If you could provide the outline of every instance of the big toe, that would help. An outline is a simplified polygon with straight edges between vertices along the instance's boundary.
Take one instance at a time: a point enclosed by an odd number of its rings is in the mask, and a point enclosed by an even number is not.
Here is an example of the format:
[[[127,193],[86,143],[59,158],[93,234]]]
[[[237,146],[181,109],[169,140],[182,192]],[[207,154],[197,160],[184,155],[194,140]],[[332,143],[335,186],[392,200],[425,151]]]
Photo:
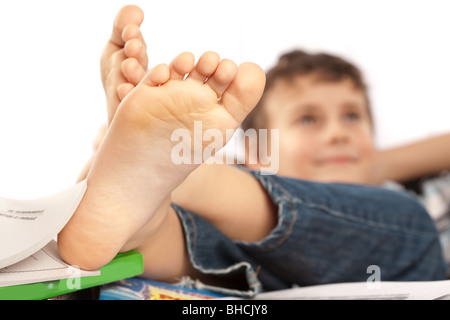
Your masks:
[[[236,77],[231,83],[223,94],[221,100],[222,104],[237,122],[241,123],[252,109],[254,108],[260,99],[264,90],[266,76],[262,68],[256,64],[252,63],[244,63],[239,65]]]
[[[113,29],[111,37],[111,41],[115,44],[119,46],[123,46],[124,42],[122,38],[122,34],[125,27],[130,24],[134,24],[140,26],[144,19],[144,14],[141,8],[137,6],[133,5],[128,5],[120,9],[116,16],[113,26]]]

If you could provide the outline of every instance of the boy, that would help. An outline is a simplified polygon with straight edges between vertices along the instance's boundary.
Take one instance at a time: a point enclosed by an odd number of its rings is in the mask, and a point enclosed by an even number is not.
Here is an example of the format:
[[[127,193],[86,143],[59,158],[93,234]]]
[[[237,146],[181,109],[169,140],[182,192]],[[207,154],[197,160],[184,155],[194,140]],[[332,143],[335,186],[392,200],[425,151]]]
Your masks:
[[[339,182],[373,184],[374,177],[375,151],[373,140],[373,126],[366,86],[358,69],[340,58],[325,54],[310,55],[302,51],[293,51],[282,56],[277,65],[268,72],[265,93],[257,106],[244,122],[243,129],[276,128],[280,130],[280,167],[278,174],[309,180],[327,182]]]
[[[450,263],[450,249],[449,245],[450,225],[449,219],[450,199],[450,175],[445,173],[450,167],[450,135],[446,134],[392,149],[379,152],[375,149],[373,141],[373,129],[374,125],[366,86],[361,73],[354,65],[338,57],[324,53],[310,54],[297,49],[281,56],[277,65],[267,73],[267,81],[264,96],[243,123],[243,129],[278,128],[282,137],[279,148],[281,160],[279,174],[284,174],[301,179],[326,182],[339,182],[375,185],[402,190],[402,186],[391,181],[406,182],[426,176],[431,177],[422,183],[422,189],[417,190],[420,194],[420,198],[435,221],[441,234],[441,241],[447,262]]]
[[[59,235],[58,244],[61,255],[69,263],[88,269],[98,268],[110,261],[117,252],[136,249],[144,254],[144,276],[157,280],[171,282],[182,279],[183,284],[244,296],[251,296],[260,291],[287,288],[294,284],[303,285],[344,281],[363,281],[367,279],[367,268],[372,265],[380,266],[382,280],[433,280],[445,278],[445,267],[435,226],[425,210],[409,196],[383,189],[352,185],[317,183],[277,176],[263,176],[257,171],[250,171],[224,165],[174,164],[170,156],[175,145],[170,135],[179,128],[186,129],[193,135],[195,122],[201,122],[203,130],[216,129],[225,135],[226,129],[236,129],[259,100],[263,91],[265,74],[258,66],[248,63],[238,66],[212,52],[205,53],[194,66],[194,57],[187,52],[175,58],[170,66],[158,65],[141,77],[146,71],[145,46],[137,27],[142,21],[142,13],[138,7],[126,6],[118,13],[112,37],[105,50],[102,61],[106,61],[103,81],[108,98],[108,114],[111,121],[104,139],[87,171],[88,189],[74,216]],[[361,149],[368,154],[333,154],[319,160],[332,165],[350,166],[362,159],[372,161],[368,147],[361,142]],[[135,30],[133,38],[142,43],[134,55],[128,55],[127,45],[130,35],[126,30]],[[349,169],[355,182],[366,178],[358,176],[362,170]],[[289,171],[282,161],[280,168],[288,176]],[[360,132],[366,134],[366,125],[361,125]],[[350,105],[352,112],[360,107]]]
[[[298,50],[294,50],[280,57],[278,64],[267,73],[267,83],[263,97],[242,124],[244,130],[275,127],[284,131],[282,144],[288,144],[287,152],[292,153],[281,159],[295,163],[282,165],[281,175],[286,170],[300,178],[329,182],[335,180],[377,185],[387,180],[403,182],[438,173],[450,169],[450,134],[446,134],[403,146],[382,151],[376,151],[373,142],[373,129],[374,125],[366,86],[361,72],[352,64],[338,57],[323,53],[311,54]],[[306,171],[310,166],[305,162],[313,156],[313,152],[325,152],[324,140],[320,141],[320,130],[324,129],[325,123],[340,107],[342,122],[348,130],[346,138],[344,132],[333,132],[349,144],[355,143],[359,146],[361,158],[365,158],[365,168],[361,168],[359,178],[342,170],[338,173],[343,177],[334,179],[321,168],[316,174]],[[439,157],[430,157],[431,154],[439,154]],[[284,117],[285,112],[293,112]],[[349,130],[362,130],[359,132],[353,132]],[[338,136],[334,142],[340,141]],[[327,176],[322,179],[321,174]]]

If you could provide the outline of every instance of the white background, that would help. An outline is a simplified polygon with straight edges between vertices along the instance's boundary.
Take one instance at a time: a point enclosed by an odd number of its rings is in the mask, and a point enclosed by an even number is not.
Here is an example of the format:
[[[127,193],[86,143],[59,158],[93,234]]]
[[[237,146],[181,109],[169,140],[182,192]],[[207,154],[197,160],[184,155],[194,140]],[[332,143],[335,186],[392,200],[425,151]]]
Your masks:
[[[149,48],[150,66],[163,62],[169,63],[174,56],[183,51],[192,51],[197,57],[204,51],[213,50],[237,62],[252,61],[267,69],[274,64],[280,53],[295,48],[339,54],[352,61],[362,69],[369,85],[376,123],[376,141],[379,148],[386,148],[450,131],[450,39],[450,2],[446,0],[399,1],[335,0],[308,1],[298,0],[255,1],[251,0],[159,1],[147,0],[132,2],[143,8],[146,17],[142,29]],[[99,59],[103,47],[110,34],[116,12],[129,1],[98,0],[56,1],[56,0],[0,1],[0,197],[17,198],[33,198],[53,194],[73,185],[80,170],[92,152],[92,143],[98,129],[106,120],[105,100],[100,80]]]

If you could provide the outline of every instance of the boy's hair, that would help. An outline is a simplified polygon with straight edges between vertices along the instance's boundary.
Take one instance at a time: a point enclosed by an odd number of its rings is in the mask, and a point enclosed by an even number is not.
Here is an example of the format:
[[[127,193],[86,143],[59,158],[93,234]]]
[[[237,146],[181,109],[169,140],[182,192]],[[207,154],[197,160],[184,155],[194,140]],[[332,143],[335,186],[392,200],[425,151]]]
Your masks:
[[[350,79],[354,83],[355,87],[365,95],[368,110],[373,128],[373,118],[371,113],[369,100],[367,92],[367,87],[364,81],[361,71],[353,64],[339,57],[325,53],[310,54],[300,50],[296,50],[283,54],[279,59],[277,64],[266,73],[266,85],[262,97],[256,106],[243,122],[241,126],[244,131],[251,128],[256,129],[266,128],[266,121],[263,108],[265,97],[268,91],[272,89],[277,80],[290,80],[297,76],[316,75],[320,81],[338,82],[346,79]]]

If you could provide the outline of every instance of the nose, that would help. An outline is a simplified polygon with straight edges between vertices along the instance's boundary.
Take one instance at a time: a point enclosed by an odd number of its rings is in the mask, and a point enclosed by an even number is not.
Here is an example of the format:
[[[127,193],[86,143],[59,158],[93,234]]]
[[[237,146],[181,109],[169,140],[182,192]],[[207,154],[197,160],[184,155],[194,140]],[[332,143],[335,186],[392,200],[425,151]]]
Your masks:
[[[336,145],[337,144],[345,144],[349,142],[351,138],[350,134],[348,130],[343,123],[342,123],[338,121],[330,121],[327,125],[325,129],[325,139],[328,144]]]

